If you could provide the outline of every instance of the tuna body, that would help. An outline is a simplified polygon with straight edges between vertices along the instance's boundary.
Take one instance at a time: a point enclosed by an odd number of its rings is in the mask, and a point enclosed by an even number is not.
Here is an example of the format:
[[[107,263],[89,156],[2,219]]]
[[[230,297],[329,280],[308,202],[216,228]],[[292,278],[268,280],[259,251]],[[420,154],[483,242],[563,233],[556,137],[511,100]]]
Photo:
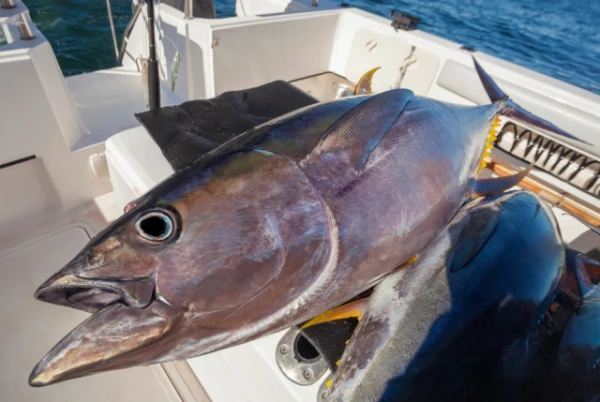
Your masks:
[[[565,249],[551,210],[534,195],[524,192],[515,192],[474,202],[459,212],[447,228],[419,255],[416,263],[410,268],[390,275],[376,287],[346,350],[334,378],[329,402],[404,401],[455,401],[504,400],[502,357],[527,351],[526,335],[532,331],[548,310],[558,291],[565,264]]]
[[[394,90],[370,97],[357,97],[306,108],[245,133],[201,158],[195,164],[164,181],[136,202],[134,207],[91,241],[74,260],[43,284],[36,294],[39,299],[95,312],[94,316],[72,332],[44,358],[32,373],[31,384],[41,385],[97,371],[192,357],[253,339],[303,321],[336,306],[366,290],[422,250],[443,230],[470,195],[491,126],[500,106],[461,107],[416,97],[409,90]],[[145,342],[120,349],[106,340],[144,335]],[[97,345],[90,351],[83,347],[85,337],[92,337]],[[148,325],[155,335],[148,338]]]

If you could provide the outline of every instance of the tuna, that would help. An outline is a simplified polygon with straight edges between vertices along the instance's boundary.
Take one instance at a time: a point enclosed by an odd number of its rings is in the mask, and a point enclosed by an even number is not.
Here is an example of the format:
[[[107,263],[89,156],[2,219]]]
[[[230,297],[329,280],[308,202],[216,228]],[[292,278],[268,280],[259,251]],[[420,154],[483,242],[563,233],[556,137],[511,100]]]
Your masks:
[[[93,312],[92,316],[60,341],[35,367],[28,382],[33,386],[41,386],[102,371],[189,358],[245,342],[307,320],[342,303],[373,286],[427,246],[445,228],[463,204],[474,195],[494,193],[515,185],[527,171],[510,178],[476,179],[497,127],[496,118],[504,112],[564,134],[561,130],[526,113],[507,98],[476,63],[478,71],[494,102],[478,107],[456,106],[417,96],[405,88],[368,96],[359,96],[307,107],[255,128],[218,147],[137,199],[125,214],[99,233],[71,262],[45,282],[34,295],[40,300]]]
[[[559,296],[537,329],[525,338],[530,346],[522,353],[505,358],[504,374],[504,382],[507,386],[507,400],[522,402],[533,400],[570,402],[589,401],[597,401],[600,396],[600,373],[598,369],[600,358],[600,296],[598,290],[598,282],[600,278],[600,263],[589,258],[573,250],[567,249],[567,274]]]
[[[565,249],[552,212],[545,203],[530,193],[520,191],[490,197],[472,203],[459,212],[450,224],[429,247],[417,256],[417,262],[409,268],[392,274],[378,284],[365,306],[361,318],[334,376],[328,402],[468,401],[516,400],[506,396],[502,371],[501,356],[513,354],[527,349],[527,336],[543,317],[558,293],[565,266]]]

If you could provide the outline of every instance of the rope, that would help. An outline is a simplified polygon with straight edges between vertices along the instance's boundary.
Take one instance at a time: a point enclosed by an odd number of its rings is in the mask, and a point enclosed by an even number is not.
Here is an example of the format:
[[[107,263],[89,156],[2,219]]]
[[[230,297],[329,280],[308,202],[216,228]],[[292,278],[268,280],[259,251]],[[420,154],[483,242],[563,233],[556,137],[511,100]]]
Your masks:
[[[417,61],[417,57],[414,55],[415,49],[414,45],[413,47],[412,45],[410,54],[404,59],[403,63],[400,68],[400,72],[398,80],[397,80],[395,88],[398,89],[400,88],[404,77],[409,66],[413,64]]]

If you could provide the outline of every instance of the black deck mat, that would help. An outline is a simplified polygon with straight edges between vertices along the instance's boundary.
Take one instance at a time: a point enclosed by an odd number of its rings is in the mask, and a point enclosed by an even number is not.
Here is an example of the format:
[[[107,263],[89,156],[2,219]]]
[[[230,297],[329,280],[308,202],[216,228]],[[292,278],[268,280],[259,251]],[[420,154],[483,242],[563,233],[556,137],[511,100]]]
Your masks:
[[[275,81],[261,86],[244,90],[227,92],[211,99],[188,101],[177,106],[163,107],[159,109],[136,114],[136,117],[154,139],[175,171],[179,171],[221,144],[258,125],[287,113],[317,102],[314,98],[285,81]]]

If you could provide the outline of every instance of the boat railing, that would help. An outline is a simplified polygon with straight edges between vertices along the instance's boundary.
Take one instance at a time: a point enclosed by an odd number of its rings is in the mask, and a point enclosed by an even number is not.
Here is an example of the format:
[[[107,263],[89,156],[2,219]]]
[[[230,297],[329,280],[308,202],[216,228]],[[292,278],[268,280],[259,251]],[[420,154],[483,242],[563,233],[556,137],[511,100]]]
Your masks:
[[[0,7],[4,9],[11,9],[16,7],[16,6],[13,0],[0,0]]]
[[[124,51],[125,41],[122,45],[120,50],[118,43],[111,4],[110,0],[106,0],[106,5],[108,18],[111,32],[115,55],[118,64],[122,64],[122,58]],[[148,0],[140,0],[137,2],[132,2],[133,11],[132,11],[133,15],[128,26],[125,30],[124,40],[126,40],[133,25],[142,8],[142,5]],[[193,4],[192,0],[185,0],[185,18],[193,18]],[[11,0],[0,0],[1,1],[13,1]]]
[[[112,38],[114,47],[115,55],[116,59],[118,60],[120,59],[119,54],[119,49],[114,22],[111,4],[110,0],[106,0],[106,3],[107,11]],[[12,1],[10,0],[5,0],[7,1]]]
[[[0,46],[8,45],[14,42],[17,37],[23,40],[30,40],[36,38],[31,26],[28,9],[21,4],[17,4],[14,0],[0,0]]]
[[[19,30],[21,39],[26,40],[34,39],[35,37],[29,24],[28,19],[25,15],[25,13],[22,13],[18,15],[16,23],[18,30]]]

